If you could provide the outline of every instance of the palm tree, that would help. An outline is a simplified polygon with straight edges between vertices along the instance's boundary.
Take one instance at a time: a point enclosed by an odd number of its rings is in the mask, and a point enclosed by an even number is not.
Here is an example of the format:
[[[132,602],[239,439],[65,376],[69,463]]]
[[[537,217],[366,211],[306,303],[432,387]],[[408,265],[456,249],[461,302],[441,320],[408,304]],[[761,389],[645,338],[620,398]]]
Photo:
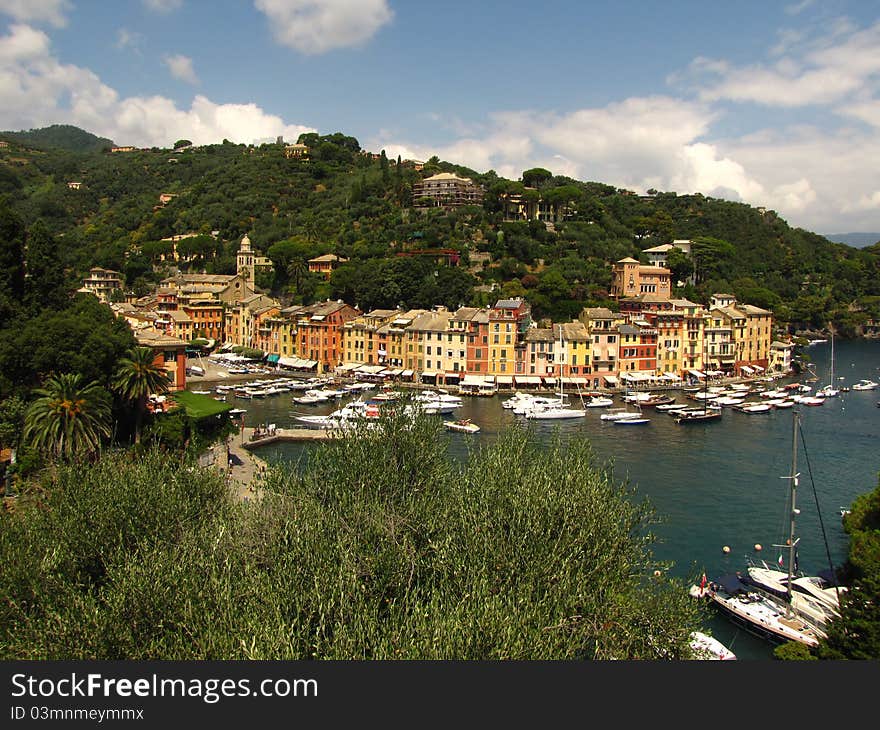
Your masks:
[[[136,416],[135,443],[139,443],[142,419],[146,408],[147,399],[150,394],[165,394],[169,388],[169,382],[167,374],[162,368],[154,364],[154,355],[152,349],[148,347],[137,347],[128,352],[128,357],[120,360],[113,382],[113,387],[123,398],[136,402]]]
[[[83,453],[92,453],[100,447],[102,440],[111,435],[111,407],[109,394],[96,382],[83,383],[81,373],[70,373],[50,377],[42,387],[33,391],[39,397],[28,408],[25,415],[24,439],[40,450],[67,459]]]

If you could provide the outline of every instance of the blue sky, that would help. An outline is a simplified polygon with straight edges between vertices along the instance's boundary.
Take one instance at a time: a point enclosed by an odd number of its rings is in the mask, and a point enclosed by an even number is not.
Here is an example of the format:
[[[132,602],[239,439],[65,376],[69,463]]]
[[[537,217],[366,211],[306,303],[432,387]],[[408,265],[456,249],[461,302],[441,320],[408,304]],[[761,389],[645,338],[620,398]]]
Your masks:
[[[291,142],[302,130],[353,134],[368,149],[421,160],[433,156],[517,179],[523,170],[539,165],[558,173],[642,191],[651,188],[682,193],[697,192],[775,209],[793,225],[827,233],[880,228],[880,0],[798,0],[736,3],[554,0],[542,2],[355,0],[0,0],[0,129],[22,129],[69,122],[121,144],[170,146],[175,140],[261,142],[282,135]]]

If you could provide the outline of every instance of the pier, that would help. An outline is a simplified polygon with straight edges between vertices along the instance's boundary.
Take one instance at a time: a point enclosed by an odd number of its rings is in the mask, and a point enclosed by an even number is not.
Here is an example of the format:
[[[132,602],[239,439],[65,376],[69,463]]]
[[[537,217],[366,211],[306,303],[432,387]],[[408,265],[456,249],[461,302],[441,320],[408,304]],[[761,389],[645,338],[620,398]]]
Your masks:
[[[285,442],[310,442],[330,440],[342,436],[342,432],[334,429],[284,428],[274,428],[270,429],[262,428],[245,427],[241,436],[241,447],[249,451],[259,447],[274,443]]]

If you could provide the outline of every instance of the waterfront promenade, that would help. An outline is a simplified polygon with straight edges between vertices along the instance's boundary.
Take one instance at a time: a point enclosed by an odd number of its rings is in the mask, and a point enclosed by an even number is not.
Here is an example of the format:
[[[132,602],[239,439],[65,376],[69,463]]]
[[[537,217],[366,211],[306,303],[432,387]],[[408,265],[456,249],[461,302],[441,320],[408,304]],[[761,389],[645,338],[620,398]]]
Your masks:
[[[264,428],[245,427],[240,433],[229,437],[226,443],[217,444],[213,447],[216,466],[224,472],[233,497],[238,501],[249,501],[261,498],[264,480],[268,467],[267,463],[254,453],[254,449],[269,444],[283,442],[314,442],[328,440],[338,435],[331,430],[283,428],[273,429],[270,433]]]

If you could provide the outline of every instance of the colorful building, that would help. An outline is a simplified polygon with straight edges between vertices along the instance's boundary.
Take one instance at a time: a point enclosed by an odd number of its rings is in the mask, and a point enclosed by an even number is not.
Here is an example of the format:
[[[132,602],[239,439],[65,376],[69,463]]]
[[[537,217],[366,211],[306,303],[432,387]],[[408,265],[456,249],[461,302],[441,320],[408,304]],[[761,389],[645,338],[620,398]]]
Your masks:
[[[388,356],[388,350],[387,329],[383,338],[380,334],[380,329],[394,320],[404,312],[400,310],[377,309],[365,314],[357,316],[345,322],[342,328],[342,341],[343,359],[346,364],[365,364],[370,365],[385,364]]]
[[[531,325],[531,309],[527,301],[521,298],[498,300],[489,311],[488,331],[489,339],[489,351],[488,374],[508,377],[517,373],[525,374],[526,364],[524,336]]]
[[[319,372],[331,372],[343,362],[342,337],[342,328],[344,323],[360,315],[360,310],[340,301],[329,301],[304,306],[297,315],[297,353],[299,357],[317,361]]]
[[[615,388],[618,384],[618,377],[619,339],[618,326],[624,322],[623,317],[606,308],[585,308],[581,313],[579,319],[586,327],[591,340],[591,368],[592,386],[596,388],[608,386]]]
[[[166,372],[169,380],[169,390],[173,391],[186,389],[186,342],[178,338],[169,336],[160,330],[146,328],[134,332],[135,338],[139,347],[148,347],[152,349],[154,357],[153,364]]]
[[[668,299],[671,295],[671,272],[664,267],[642,265],[634,258],[628,257],[620,260],[612,266],[612,279],[611,296],[615,298],[635,297],[642,294],[655,294]]]

